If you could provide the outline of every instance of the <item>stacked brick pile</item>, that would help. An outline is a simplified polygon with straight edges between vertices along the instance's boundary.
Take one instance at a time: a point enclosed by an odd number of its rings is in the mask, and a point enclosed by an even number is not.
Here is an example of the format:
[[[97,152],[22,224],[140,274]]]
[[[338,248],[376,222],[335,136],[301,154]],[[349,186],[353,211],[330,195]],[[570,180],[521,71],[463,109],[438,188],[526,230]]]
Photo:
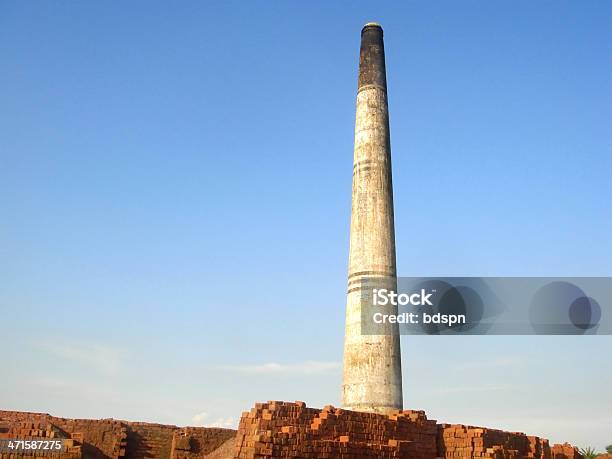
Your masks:
[[[460,425],[440,424],[438,428],[438,456],[448,458],[461,458],[465,457],[476,458],[490,457],[495,458],[528,458],[551,459],[551,451],[547,440],[538,437],[528,436],[522,433],[512,433],[499,430]]]
[[[204,457],[218,449],[229,440],[235,438],[236,431],[230,429],[216,428],[203,428],[185,427],[174,432],[172,444],[171,459],[195,459]]]
[[[127,458],[159,458],[182,459],[202,459],[230,439],[235,437],[236,431],[231,429],[190,427],[182,428],[159,424],[129,422],[128,425]]]
[[[40,430],[23,426],[53,425],[55,430],[54,438],[71,438],[82,451],[76,456],[53,457],[52,459],[78,459],[82,456],[91,459],[120,459],[124,457],[136,459],[153,458],[188,459],[202,459],[228,441],[235,437],[236,431],[229,429],[194,427],[184,428],[169,425],[135,422],[128,422],[111,419],[94,420],[88,419],[70,419],[53,417],[48,414],[0,411],[0,438],[25,439],[31,430]],[[6,459],[10,457],[0,455],[0,459]]]
[[[236,438],[235,456],[240,459],[249,459],[273,457],[288,457],[317,459],[336,458],[356,458],[467,459],[478,458],[501,459],[581,459],[575,447],[569,445],[556,445],[551,448],[548,440],[519,433],[460,425],[438,424],[432,420],[428,420],[423,411],[400,411],[387,415],[348,411],[328,406],[321,410],[306,407],[303,402],[288,403],[272,401],[264,404],[259,403],[249,412],[243,413]]]
[[[530,444],[530,451],[533,455],[533,457],[545,459],[552,459],[552,456],[549,440],[534,436],[528,436]]]
[[[166,458],[170,457],[174,429],[170,429],[165,425],[142,423],[130,423],[127,438],[127,442],[126,453],[127,457],[137,457]]]
[[[551,451],[552,459],[582,459],[582,457],[579,453],[577,448],[567,443],[562,444],[557,444],[552,446]]]
[[[83,456],[93,459],[118,459],[125,456],[126,451],[127,423],[111,419],[96,420],[82,419],[70,419],[54,417],[47,414],[5,411],[0,411],[0,422],[4,422],[11,426],[17,425],[21,422],[49,423],[66,434],[66,437],[72,438],[81,445]],[[13,434],[10,438],[24,438]]]
[[[0,459],[25,458],[43,457],[49,459],[82,459],[82,453],[81,446],[82,436],[77,434],[69,435],[56,426],[44,420],[36,419],[33,421],[20,421],[4,424],[0,432],[0,439],[11,439],[43,441],[50,441],[61,440],[63,444],[63,450],[59,452],[52,449],[21,450],[18,452],[4,452],[0,453]]]
[[[236,457],[242,459],[269,457],[324,458],[340,457],[351,458],[397,458],[430,459],[436,457],[436,440],[437,430],[435,421],[427,420],[423,411],[399,411],[389,416],[370,413],[363,413],[343,410],[328,406],[321,410],[306,407],[303,402],[270,402],[263,404],[258,404],[249,412],[243,414],[236,439]]]
[[[81,435],[83,447],[83,454],[88,458],[103,459],[118,459],[126,456],[126,447],[127,427],[124,422],[111,419],[106,419],[94,421],[85,419],[76,419],[52,418],[62,429],[71,434],[77,433]]]

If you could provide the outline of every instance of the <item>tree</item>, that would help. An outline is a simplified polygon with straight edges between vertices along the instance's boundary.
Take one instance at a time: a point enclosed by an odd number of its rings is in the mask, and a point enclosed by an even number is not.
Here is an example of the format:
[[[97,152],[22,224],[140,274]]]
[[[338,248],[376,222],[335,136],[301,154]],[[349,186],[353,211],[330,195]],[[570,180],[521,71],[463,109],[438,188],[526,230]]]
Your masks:
[[[606,445],[606,450],[608,454],[612,454],[612,444],[607,446]]]

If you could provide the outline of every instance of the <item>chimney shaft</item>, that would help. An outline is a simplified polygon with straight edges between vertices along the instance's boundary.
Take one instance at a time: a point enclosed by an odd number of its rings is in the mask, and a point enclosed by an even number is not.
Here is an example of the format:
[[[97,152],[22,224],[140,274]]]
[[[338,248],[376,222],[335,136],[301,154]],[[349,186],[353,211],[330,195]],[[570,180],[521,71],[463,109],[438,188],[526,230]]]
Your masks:
[[[396,325],[390,326],[388,335],[365,335],[361,333],[363,290],[366,281],[370,286],[374,283],[397,291],[393,201],[385,60],[382,28],[377,24],[369,23],[362,29],[356,115],[350,241],[343,371],[342,404],[346,409],[383,413],[402,408],[402,385],[400,343]]]

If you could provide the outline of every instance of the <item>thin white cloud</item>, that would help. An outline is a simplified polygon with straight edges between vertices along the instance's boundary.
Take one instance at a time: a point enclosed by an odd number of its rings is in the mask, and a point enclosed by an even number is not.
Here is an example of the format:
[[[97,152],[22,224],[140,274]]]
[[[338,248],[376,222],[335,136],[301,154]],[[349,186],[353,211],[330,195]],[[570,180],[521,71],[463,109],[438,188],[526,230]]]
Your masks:
[[[241,373],[256,374],[294,375],[295,374],[306,375],[333,372],[340,368],[340,362],[308,361],[290,364],[281,364],[273,362],[255,365],[247,365],[225,366],[224,369]]]

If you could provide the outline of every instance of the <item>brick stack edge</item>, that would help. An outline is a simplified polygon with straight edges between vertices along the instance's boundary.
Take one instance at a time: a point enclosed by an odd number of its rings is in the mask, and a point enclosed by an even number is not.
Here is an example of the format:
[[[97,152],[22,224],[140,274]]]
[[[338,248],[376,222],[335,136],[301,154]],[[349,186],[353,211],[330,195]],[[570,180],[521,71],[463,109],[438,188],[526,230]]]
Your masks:
[[[568,444],[550,446],[548,440],[519,433],[461,425],[439,424],[434,420],[429,420],[423,411],[402,410],[387,415],[350,411],[328,406],[322,409],[309,408],[302,402],[289,402],[272,401],[256,404],[254,408],[242,415],[238,431],[218,428],[186,427],[106,419],[100,420],[56,418],[47,414],[0,411],[0,438],[39,439],[65,439],[68,449],[61,453],[39,452],[35,455],[1,453],[0,459],[43,457],[53,459],[117,459],[124,458],[203,459],[234,437],[234,458],[245,459],[284,457],[320,459],[331,458],[399,458],[422,459],[446,458],[539,459],[582,459],[576,448]]]

